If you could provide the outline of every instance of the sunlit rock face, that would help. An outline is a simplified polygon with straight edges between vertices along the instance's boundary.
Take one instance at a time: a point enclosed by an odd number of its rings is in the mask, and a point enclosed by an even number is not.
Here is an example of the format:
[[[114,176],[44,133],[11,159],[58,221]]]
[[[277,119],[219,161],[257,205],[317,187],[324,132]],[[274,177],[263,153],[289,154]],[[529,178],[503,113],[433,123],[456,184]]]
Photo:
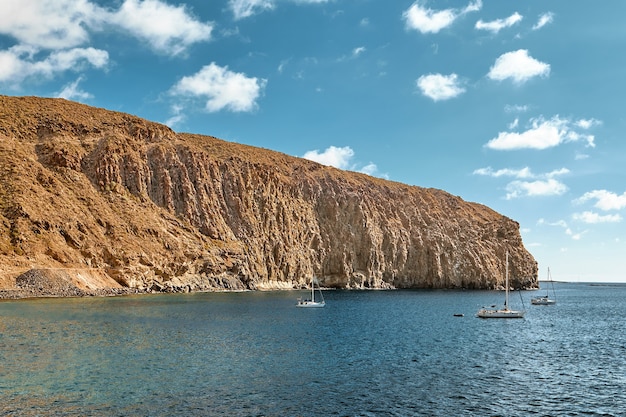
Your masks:
[[[29,270],[58,269],[79,288],[118,286],[157,291],[178,291],[300,288],[316,277],[323,286],[341,288],[497,288],[503,286],[506,251],[510,256],[510,278],[512,287],[537,287],[537,263],[521,242],[518,223],[482,205],[468,202],[441,190],[416,187],[332,168],[272,151],[223,141],[214,137],[176,133],[166,126],[129,115],[57,99],[0,97],[0,289],[15,286],[15,278]]]

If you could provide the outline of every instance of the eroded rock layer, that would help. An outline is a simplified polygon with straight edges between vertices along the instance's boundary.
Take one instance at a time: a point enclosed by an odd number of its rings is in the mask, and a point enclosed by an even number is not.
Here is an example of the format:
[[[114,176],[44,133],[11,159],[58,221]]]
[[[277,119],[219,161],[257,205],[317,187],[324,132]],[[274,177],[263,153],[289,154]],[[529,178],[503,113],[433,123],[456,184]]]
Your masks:
[[[497,288],[503,284],[505,252],[510,252],[510,275],[514,286],[530,288],[537,286],[537,264],[522,244],[518,223],[482,205],[467,202],[440,190],[416,187],[344,171],[272,151],[223,141],[214,137],[176,133],[168,127],[125,114],[56,99],[0,96],[0,288],[13,288],[17,277],[29,270],[65,270],[63,276],[79,289],[122,286],[144,290],[272,289],[302,287],[315,275],[325,287],[347,288]]]

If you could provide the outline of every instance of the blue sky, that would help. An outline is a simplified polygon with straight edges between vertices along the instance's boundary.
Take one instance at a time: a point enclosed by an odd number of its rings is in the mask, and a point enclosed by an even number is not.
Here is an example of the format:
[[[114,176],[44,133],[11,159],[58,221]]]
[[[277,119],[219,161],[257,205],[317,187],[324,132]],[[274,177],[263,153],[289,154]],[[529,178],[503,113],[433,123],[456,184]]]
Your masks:
[[[554,279],[574,281],[626,281],[626,140],[626,25],[622,24],[626,9],[624,0],[575,1],[424,0],[420,1],[380,0],[11,0],[0,2],[0,94],[61,97],[166,123],[176,131],[206,134],[408,184],[443,189],[466,200],[482,203],[519,222],[525,245],[539,262],[540,278],[545,278],[549,266]]]

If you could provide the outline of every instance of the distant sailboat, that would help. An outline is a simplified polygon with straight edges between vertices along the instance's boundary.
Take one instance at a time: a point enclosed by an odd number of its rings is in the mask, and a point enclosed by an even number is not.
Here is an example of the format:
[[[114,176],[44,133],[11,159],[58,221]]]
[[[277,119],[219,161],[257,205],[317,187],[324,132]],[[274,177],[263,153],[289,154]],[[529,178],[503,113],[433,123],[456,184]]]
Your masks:
[[[318,284],[317,292],[318,290],[320,302],[315,300],[315,288],[314,279],[312,276],[311,283],[311,299],[303,299],[302,297],[298,298],[296,307],[313,308],[318,308],[325,307],[325,302],[321,290]]]
[[[548,268],[548,282],[546,285],[546,296],[541,296],[535,297],[531,299],[531,304],[536,305],[552,305],[556,304],[556,294],[554,290],[554,287],[550,272],[550,268]],[[549,298],[549,286],[551,286],[555,298]]]
[[[503,309],[492,309],[482,308],[477,312],[476,316],[480,318],[523,318],[526,311],[520,310],[509,310],[509,285],[508,250],[506,253],[506,268],[505,291],[505,303]]]

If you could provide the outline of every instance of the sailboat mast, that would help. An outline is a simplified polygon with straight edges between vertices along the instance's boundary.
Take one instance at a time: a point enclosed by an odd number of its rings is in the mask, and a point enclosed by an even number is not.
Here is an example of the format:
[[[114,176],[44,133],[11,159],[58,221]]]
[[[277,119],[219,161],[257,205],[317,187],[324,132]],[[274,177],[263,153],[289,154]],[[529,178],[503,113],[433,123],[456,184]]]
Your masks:
[[[508,310],[509,298],[509,271],[508,273],[509,268],[508,255],[509,255],[507,250],[506,255],[506,268],[505,289],[505,309]]]
[[[312,302],[316,301],[314,299],[314,279],[312,276],[311,282],[312,286],[311,284],[311,300]]]

